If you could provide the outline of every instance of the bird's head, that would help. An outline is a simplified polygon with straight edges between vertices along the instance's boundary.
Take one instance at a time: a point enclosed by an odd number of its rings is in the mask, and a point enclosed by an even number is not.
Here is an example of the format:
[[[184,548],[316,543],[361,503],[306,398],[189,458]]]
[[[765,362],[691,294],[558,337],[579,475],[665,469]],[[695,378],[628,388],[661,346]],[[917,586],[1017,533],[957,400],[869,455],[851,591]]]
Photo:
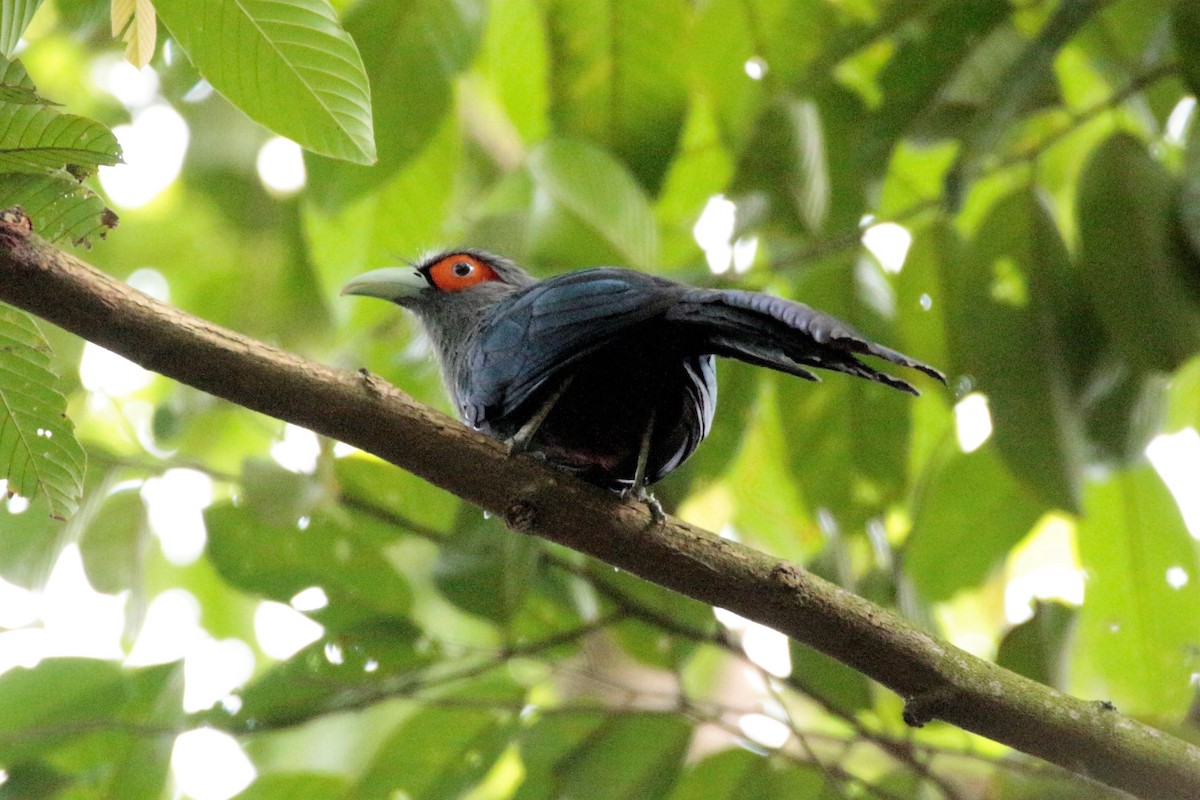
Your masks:
[[[487,304],[535,281],[530,276],[508,259],[478,250],[462,250],[432,254],[409,266],[380,268],[360,275],[347,282],[340,294],[367,296],[384,299],[421,313],[433,308],[450,306],[477,307],[482,303]]]

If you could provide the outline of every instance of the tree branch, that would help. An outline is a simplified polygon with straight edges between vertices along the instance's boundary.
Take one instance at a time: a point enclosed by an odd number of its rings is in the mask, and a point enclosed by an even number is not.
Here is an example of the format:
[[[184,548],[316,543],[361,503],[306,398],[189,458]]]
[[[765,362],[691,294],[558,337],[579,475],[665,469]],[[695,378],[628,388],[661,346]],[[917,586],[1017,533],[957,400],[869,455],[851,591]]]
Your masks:
[[[309,429],[370,452],[501,517],[512,529],[555,541],[701,601],[727,609],[774,628],[837,659],[895,691],[907,700],[906,716],[913,725],[939,719],[1145,798],[1200,798],[1200,749],[1095,703],[1078,700],[988,663],[937,639],[906,620],[804,570],[678,520],[654,526],[642,505],[584,484],[530,457],[509,457],[504,446],[415,401],[403,392],[364,372],[355,374],[318,364],[219,327],[146,296],[32,235],[30,221],[19,208],[0,212],[0,298],[156,372],[248,408]]]

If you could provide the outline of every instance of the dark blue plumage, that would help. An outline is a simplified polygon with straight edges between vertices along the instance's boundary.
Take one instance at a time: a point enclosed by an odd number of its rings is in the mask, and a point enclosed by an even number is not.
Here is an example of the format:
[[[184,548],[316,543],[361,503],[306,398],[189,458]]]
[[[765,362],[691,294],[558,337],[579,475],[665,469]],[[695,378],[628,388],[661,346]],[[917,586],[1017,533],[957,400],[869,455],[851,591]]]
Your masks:
[[[715,356],[731,357],[815,381],[813,367],[842,372],[915,394],[914,387],[863,362],[857,356],[868,355],[945,380],[938,370],[868,340],[840,320],[802,304],[748,291],[696,288],[630,270],[606,267],[584,270],[537,282],[508,260],[478,251],[459,251],[426,258],[411,274],[396,269],[378,270],[351,281],[345,292],[385,297],[417,312],[432,338],[455,406],[468,424],[500,438],[514,440],[590,482],[612,488],[652,484],[680,465],[710,432],[716,404]]]

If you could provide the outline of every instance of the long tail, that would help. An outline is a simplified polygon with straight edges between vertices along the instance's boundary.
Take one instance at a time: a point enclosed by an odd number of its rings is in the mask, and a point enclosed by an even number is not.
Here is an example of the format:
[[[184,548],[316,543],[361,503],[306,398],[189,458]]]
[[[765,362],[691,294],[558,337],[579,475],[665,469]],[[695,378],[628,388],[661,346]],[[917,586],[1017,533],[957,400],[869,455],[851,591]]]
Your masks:
[[[666,314],[669,319],[692,327],[701,340],[706,351],[719,356],[730,357],[814,381],[820,380],[808,367],[837,371],[880,383],[916,395],[920,393],[909,382],[880,371],[858,359],[856,355],[869,355],[900,366],[915,369],[943,383],[946,377],[937,369],[865,338],[846,323],[806,305],[759,293],[736,290],[695,289],[685,293],[678,304]]]

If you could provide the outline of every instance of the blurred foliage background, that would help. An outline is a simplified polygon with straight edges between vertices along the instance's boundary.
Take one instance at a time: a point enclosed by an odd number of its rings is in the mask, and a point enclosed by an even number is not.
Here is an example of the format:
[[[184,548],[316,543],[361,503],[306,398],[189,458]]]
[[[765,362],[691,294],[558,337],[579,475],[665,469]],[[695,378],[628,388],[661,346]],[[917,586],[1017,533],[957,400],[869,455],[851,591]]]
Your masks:
[[[109,272],[194,314],[329,363],[375,371],[424,402],[446,408],[436,369],[412,319],[388,305],[337,298],[347,277],[445,245],[468,244],[509,254],[540,275],[597,264],[627,265],[689,282],[742,286],[803,300],[949,372],[949,392],[927,383],[919,400],[835,376],[819,386],[722,363],[718,420],[709,442],[656,492],[675,514],[807,567],[1006,667],[1197,740],[1192,704],[1200,675],[1200,358],[1200,127],[1193,122],[1200,77],[1200,7],[1192,0],[376,0],[353,2],[3,0],[0,200],[25,204],[38,229]],[[838,664],[763,629],[503,527],[440,491],[359,453],[174,384],[6,308],[0,322],[0,432],[11,495],[0,511],[0,798],[672,798],[1093,798],[1104,791],[945,725],[906,730],[899,699]],[[32,428],[61,449],[41,452],[10,432]],[[20,379],[38,369],[34,401]]]

